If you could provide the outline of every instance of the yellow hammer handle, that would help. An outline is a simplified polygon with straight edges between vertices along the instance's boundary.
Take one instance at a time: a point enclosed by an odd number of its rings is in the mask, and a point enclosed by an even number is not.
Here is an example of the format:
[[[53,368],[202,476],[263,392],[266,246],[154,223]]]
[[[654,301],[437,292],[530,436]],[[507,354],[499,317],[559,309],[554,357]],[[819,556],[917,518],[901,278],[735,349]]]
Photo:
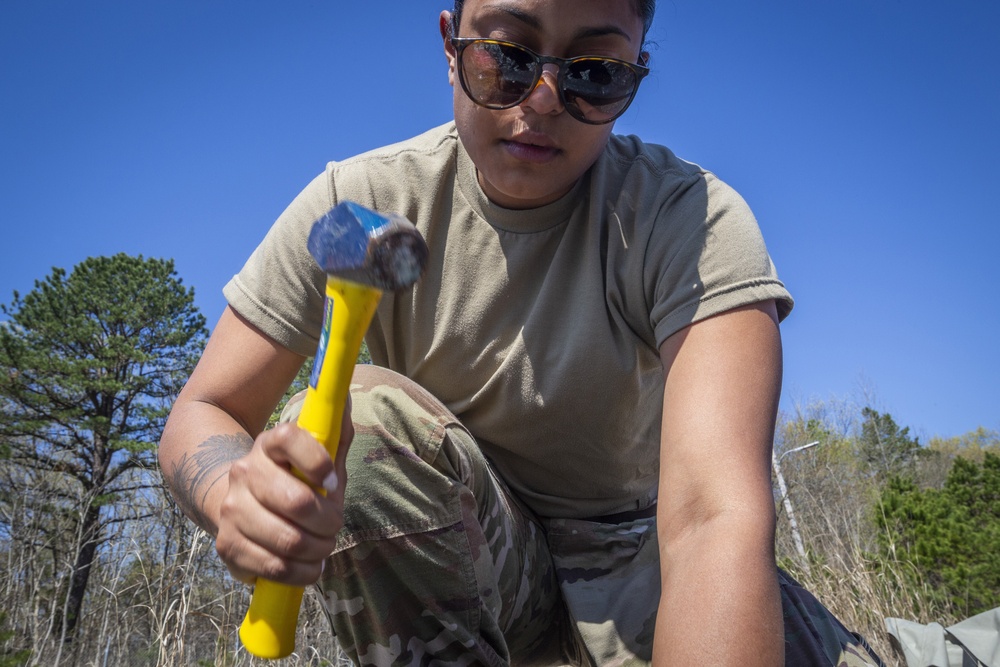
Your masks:
[[[326,449],[332,459],[336,458],[343,416],[355,363],[365,334],[382,294],[377,288],[331,277],[327,280],[323,331],[316,354],[312,376],[297,424],[312,434]],[[241,640],[248,651],[259,658],[276,659],[290,655],[294,649],[296,627],[304,589],[258,578],[248,611],[239,631]]]

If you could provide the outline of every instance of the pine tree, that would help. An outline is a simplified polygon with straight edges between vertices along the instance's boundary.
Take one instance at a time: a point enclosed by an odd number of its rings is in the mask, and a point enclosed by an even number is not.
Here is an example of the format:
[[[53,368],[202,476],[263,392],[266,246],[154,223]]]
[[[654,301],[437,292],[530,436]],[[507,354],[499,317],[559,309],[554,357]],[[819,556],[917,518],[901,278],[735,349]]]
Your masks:
[[[36,479],[45,479],[49,525],[63,537],[58,547],[70,555],[54,612],[59,618],[57,632],[71,642],[81,613],[89,579],[100,546],[111,524],[137,518],[131,499],[160,482],[150,471],[155,470],[155,449],[171,403],[196,362],[207,336],[205,321],[194,304],[194,291],[181,283],[172,261],[120,255],[84,259],[70,274],[58,267],[22,298],[15,292],[12,304],[0,306],[8,321],[0,323],[0,436],[11,462]]]
[[[882,550],[911,561],[923,580],[931,586],[939,600],[946,603],[962,616],[970,616],[992,608],[1000,597],[1000,456],[986,452],[982,464],[957,457],[942,489],[919,489],[912,480],[896,477],[884,488],[878,510],[879,520],[885,529],[880,536]]]
[[[866,406],[862,411],[863,422],[861,436],[858,443],[860,458],[868,469],[880,481],[887,480],[896,475],[911,476],[914,470],[914,465],[921,450],[918,439],[909,437],[909,427],[900,428],[889,413],[880,413]]]

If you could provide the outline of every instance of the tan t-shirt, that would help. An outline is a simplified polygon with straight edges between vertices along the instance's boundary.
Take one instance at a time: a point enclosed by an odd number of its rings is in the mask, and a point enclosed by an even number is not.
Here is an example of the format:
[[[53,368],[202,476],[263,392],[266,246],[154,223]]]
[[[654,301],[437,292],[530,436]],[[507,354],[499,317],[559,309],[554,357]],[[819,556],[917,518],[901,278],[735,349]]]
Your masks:
[[[414,379],[445,403],[472,433],[510,486],[541,516],[586,518],[648,506],[656,496],[663,379],[657,348],[667,337],[690,323],[748,303],[777,298],[780,318],[787,315],[793,303],[772,264],[753,216],[740,196],[710,173],[681,160],[664,147],[644,144],[633,136],[613,136],[601,158],[575,188],[556,203],[520,212],[492,205],[478,185],[475,169],[451,122],[408,141],[331,164],[295,199],[224,292],[232,307],[273,339],[302,355],[314,354],[320,332],[325,278],[305,248],[310,225],[339,201],[352,200],[377,210],[401,213],[414,222],[429,244],[430,256],[426,273],[410,292],[384,296],[367,337],[373,361]]]

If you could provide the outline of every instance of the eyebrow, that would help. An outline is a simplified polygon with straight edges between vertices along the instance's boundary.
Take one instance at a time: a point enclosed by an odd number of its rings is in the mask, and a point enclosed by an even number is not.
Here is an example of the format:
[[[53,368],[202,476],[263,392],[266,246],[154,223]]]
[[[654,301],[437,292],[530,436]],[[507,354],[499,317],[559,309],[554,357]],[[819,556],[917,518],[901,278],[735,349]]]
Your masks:
[[[541,21],[533,14],[526,12],[512,3],[495,3],[484,10],[485,14],[495,14],[508,16],[536,30],[542,31]],[[633,39],[621,28],[613,24],[585,27],[573,34],[573,41],[578,40],[609,35],[619,35],[631,43]]]

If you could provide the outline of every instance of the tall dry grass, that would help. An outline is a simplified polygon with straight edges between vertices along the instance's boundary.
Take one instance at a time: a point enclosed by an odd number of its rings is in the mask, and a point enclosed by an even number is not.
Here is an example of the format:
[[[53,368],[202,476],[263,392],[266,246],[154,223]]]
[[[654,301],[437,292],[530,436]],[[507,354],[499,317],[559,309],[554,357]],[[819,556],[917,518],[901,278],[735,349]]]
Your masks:
[[[0,666],[9,667],[17,651],[29,650],[25,665],[50,667],[81,666],[171,667],[192,665],[306,667],[350,664],[340,651],[315,592],[306,594],[298,632],[299,652],[277,663],[254,659],[243,650],[236,632],[249,603],[249,588],[230,577],[216,555],[210,538],[181,515],[163,491],[156,489],[129,499],[129,511],[149,518],[115,524],[102,545],[75,640],[64,642],[59,630],[60,602],[71,568],[75,535],[72,521],[47,510],[54,489],[53,480],[0,463],[0,553]],[[879,490],[874,479],[861,473],[851,443],[850,410],[837,410],[823,420],[806,416],[782,425],[776,445],[779,452],[807,442],[816,423],[823,423],[827,438],[823,445],[786,457],[782,466],[808,556],[804,563],[795,549],[781,500],[777,497],[778,527],[776,547],[780,563],[852,630],[861,634],[889,665],[903,665],[890,645],[883,620],[889,616],[926,623],[937,621],[947,626],[962,619],[936,604],[924,588],[907,582],[916,580],[906,562],[879,548],[875,512]]]
[[[0,576],[0,606],[9,613],[4,624],[17,632],[0,650],[31,649],[27,665],[107,667],[116,665],[163,667],[188,665],[310,667],[351,664],[340,652],[315,593],[306,594],[298,634],[298,652],[277,663],[255,659],[243,650],[236,633],[250,600],[247,586],[232,580],[218,561],[211,539],[176,512],[162,496],[160,519],[131,527],[107,543],[98,569],[94,574],[78,638],[71,644],[60,642],[53,615],[53,583],[40,580],[50,570],[37,555],[42,546],[29,540],[7,541],[3,548],[4,569]],[[883,618],[900,617],[922,621],[954,622],[919,589],[900,587],[906,565],[875,556],[863,513],[851,513],[828,503],[811,502],[801,483],[791,487],[810,557],[808,570],[798,562],[785,521],[779,516],[778,551],[781,564],[851,629],[862,634],[889,665],[901,665],[888,642]]]
[[[817,425],[824,429],[822,445],[786,456],[781,464],[807,556],[804,563],[794,545],[789,521],[775,487],[777,519],[776,549],[779,563],[851,630],[862,635],[888,665],[906,666],[892,646],[885,625],[885,618],[894,617],[924,623],[937,622],[947,626],[962,620],[951,609],[936,601],[911,564],[892,548],[880,548],[880,524],[877,520],[880,491],[878,480],[859,465],[853,434],[857,426],[850,416],[858,413],[841,405],[820,404],[813,407],[814,412],[783,423],[777,438],[776,451],[782,452],[815,439]]]
[[[905,667],[905,663],[892,646],[885,625],[885,618],[894,617],[926,623],[934,621],[949,625],[958,621],[947,609],[936,608],[928,591],[901,586],[910,568],[905,562],[894,561],[858,551],[854,551],[825,562],[814,561],[808,571],[799,566],[789,555],[781,559],[788,572],[822,602],[848,629],[861,635],[888,666]]]
[[[349,664],[339,651],[316,595],[306,594],[298,634],[300,650],[282,661],[261,661],[245,653],[236,632],[249,603],[249,587],[232,579],[218,560],[210,537],[183,518],[161,491],[135,499],[156,519],[118,524],[116,533],[107,535],[91,579],[84,610],[74,640],[64,642],[58,629],[60,589],[68,576],[73,549],[45,542],[46,531],[31,525],[19,525],[14,516],[37,516],[39,508],[26,507],[36,496],[21,493],[4,500],[2,523],[8,527],[0,537],[0,608],[6,611],[0,633],[0,665],[17,664],[42,667],[147,667],[201,666],[240,667],[254,665],[280,667],[313,667]],[[22,661],[14,661],[12,655],[26,649],[29,655]]]

